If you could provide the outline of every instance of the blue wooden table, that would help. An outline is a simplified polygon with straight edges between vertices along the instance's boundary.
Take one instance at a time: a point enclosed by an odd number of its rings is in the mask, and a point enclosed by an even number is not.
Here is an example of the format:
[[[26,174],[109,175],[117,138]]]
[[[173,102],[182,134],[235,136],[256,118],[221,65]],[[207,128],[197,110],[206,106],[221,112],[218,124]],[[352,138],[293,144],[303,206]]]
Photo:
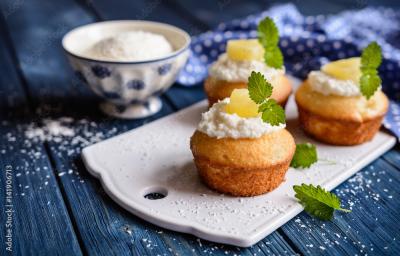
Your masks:
[[[0,1],[1,16],[0,21],[0,201],[1,208],[0,219],[0,255],[14,254],[19,255],[253,255],[315,254],[339,255],[393,255],[400,252],[400,149],[398,145],[333,191],[342,197],[345,206],[353,209],[351,214],[336,214],[334,221],[322,222],[302,213],[251,248],[240,248],[208,242],[189,235],[169,231],[150,224],[130,214],[115,203],[107,196],[97,180],[89,175],[81,163],[80,152],[83,147],[139,126],[188,106],[204,98],[202,87],[186,88],[175,85],[162,96],[163,108],[157,115],[146,119],[130,121],[115,120],[105,116],[97,109],[99,99],[95,96],[73,76],[62,51],[60,40],[68,30],[81,25],[102,20],[121,19],[147,19],[171,23],[195,34],[208,30],[218,23],[266,9],[273,1],[250,1],[242,2],[231,0],[222,1],[204,0],[193,3],[184,0],[116,1],[99,0],[93,1],[75,1],[71,0],[43,1],[36,0],[22,1]],[[345,1],[338,1],[322,4],[317,1],[294,1],[305,14],[335,12],[348,8],[360,8],[369,3],[373,4],[378,1],[356,1],[350,4]]]

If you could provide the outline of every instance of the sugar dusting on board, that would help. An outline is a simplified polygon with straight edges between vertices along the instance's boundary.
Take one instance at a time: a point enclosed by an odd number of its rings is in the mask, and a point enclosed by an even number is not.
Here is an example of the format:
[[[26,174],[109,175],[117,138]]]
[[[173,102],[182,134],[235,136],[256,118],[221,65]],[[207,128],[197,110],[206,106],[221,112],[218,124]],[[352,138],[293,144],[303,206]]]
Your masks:
[[[26,165],[15,166],[15,178],[17,186],[16,195],[28,198],[31,193],[43,191],[43,189],[57,189],[53,171],[50,166],[41,166],[33,162],[44,161],[47,157],[37,142],[45,142],[49,144],[53,152],[61,156],[78,157],[83,147],[125,131],[129,127],[122,127],[105,131],[98,124],[86,119],[59,118],[57,119],[48,119],[37,124],[33,123],[17,126],[17,130],[22,131],[24,147],[21,151],[21,158]],[[267,201],[256,204],[251,204],[251,198],[234,198],[210,192],[203,187],[187,197],[180,197],[170,203],[180,205],[176,215],[186,219],[192,215],[208,226],[222,223],[229,218],[234,218],[243,223],[258,218],[263,218],[272,213],[277,213],[287,210]],[[372,201],[379,210],[382,206],[382,217],[373,217],[378,226],[385,215],[384,207],[396,198],[393,187],[385,187],[377,186],[383,181],[394,186],[393,178],[384,170],[370,166],[369,168],[357,174],[351,178],[335,192],[343,199],[343,207],[362,212],[361,201]],[[362,254],[380,249],[390,251],[393,245],[389,240],[380,247],[371,243],[359,236],[353,226],[344,227],[340,230],[334,228],[336,224],[322,223],[309,218],[305,213],[290,221],[288,225],[293,225],[304,233],[307,241],[306,245],[310,252],[321,252],[335,246],[339,247],[346,243],[354,243]],[[310,181],[319,176],[323,177],[324,173],[319,171],[320,167],[325,165],[338,166],[349,166],[353,163],[350,158],[344,159],[339,156],[332,156],[322,155],[320,157],[336,163],[329,163],[321,161],[308,170],[303,170],[298,172],[306,172],[309,177]],[[204,252],[208,254],[219,254],[240,255],[242,249],[238,249],[205,241],[197,238],[189,238],[189,243],[200,244]],[[60,170],[56,170],[57,175],[69,182],[84,182],[84,178],[80,177],[77,167],[72,163],[71,167],[60,166]],[[9,154],[20,140],[18,133],[11,131],[2,135],[9,143],[5,145],[0,145],[0,154]],[[177,189],[184,189],[184,183],[189,179],[198,179],[193,171],[182,175],[182,170],[187,170],[177,163],[172,163],[173,168],[179,172],[181,181],[174,176],[168,177],[176,180]],[[262,251],[268,251],[268,245],[274,238],[270,236],[249,249],[255,255],[263,247]],[[157,245],[152,238],[145,235],[141,241],[146,248],[156,249]],[[140,151],[128,142],[123,144],[123,154],[134,154]],[[325,234],[321,244],[315,244],[315,239],[312,238],[316,228]],[[188,207],[193,200],[196,195],[208,202],[204,204],[197,202],[197,207]],[[155,141],[161,138],[159,134],[155,134],[147,140],[149,147],[155,147]],[[154,156],[146,152],[140,152],[140,157],[145,161],[154,160]],[[135,232],[128,228],[120,230],[127,235],[134,236]],[[28,183],[33,177],[41,180],[38,186]],[[253,213],[244,212],[242,207],[252,207]],[[15,127],[3,120],[2,125]],[[207,216],[200,218],[203,211],[207,211]],[[163,150],[168,149],[167,145],[159,145]],[[357,237],[360,243],[354,241],[350,237]],[[148,229],[144,234],[157,232]],[[339,214],[335,217],[339,219],[346,217]],[[170,232],[172,238],[177,237],[176,233]],[[235,234],[238,230],[232,229],[230,233]],[[286,194],[284,198],[291,198],[291,194]],[[227,213],[226,217],[220,212]],[[50,200],[46,204],[51,205]],[[163,231],[158,229],[157,233]],[[165,168],[169,168],[166,164]]]
[[[285,183],[275,191],[262,196],[250,198],[235,198],[213,192],[202,184],[195,169],[188,147],[189,139],[198,120],[194,120],[192,116],[199,116],[195,111],[188,113],[188,110],[160,121],[122,136],[103,142],[92,147],[92,160],[96,161],[96,165],[105,167],[99,172],[105,173],[113,169],[113,181],[119,184],[118,188],[120,193],[135,201],[145,205],[148,213],[155,218],[159,216],[166,216],[181,221],[178,223],[196,223],[195,228],[200,227],[211,233],[225,234],[230,237],[250,236],[262,229],[264,224],[287,213],[290,208],[297,205],[291,188],[294,182],[300,182],[299,175],[302,182],[317,184],[325,184],[355,165],[359,160],[369,154],[372,149],[376,150],[376,145],[372,143],[365,146],[333,151],[328,145],[320,145],[320,161],[311,168],[304,170],[289,170]],[[166,189],[169,194],[164,198],[156,201],[144,199],[141,194],[144,189],[148,191],[152,189],[156,192]],[[336,246],[340,242],[335,234],[336,243],[333,239],[331,245],[309,243],[313,250],[328,250],[330,246]],[[302,223],[294,223],[302,229],[313,228],[321,224],[316,222],[305,223],[301,218]],[[353,200],[348,200],[343,196],[343,207],[355,209],[357,205]],[[146,170],[148,175],[144,176],[137,173],[136,168],[128,167],[134,162],[141,170]],[[307,139],[301,132],[295,132],[299,141]],[[374,143],[384,140],[384,134]],[[204,109],[192,107],[199,112]],[[115,160],[109,162],[104,156]],[[147,187],[142,184],[150,184],[154,187]],[[158,132],[161,124],[163,133]],[[177,122],[186,125],[176,125]],[[323,233],[325,227],[321,225]],[[342,237],[341,233],[335,232]],[[199,239],[203,245],[204,241]]]

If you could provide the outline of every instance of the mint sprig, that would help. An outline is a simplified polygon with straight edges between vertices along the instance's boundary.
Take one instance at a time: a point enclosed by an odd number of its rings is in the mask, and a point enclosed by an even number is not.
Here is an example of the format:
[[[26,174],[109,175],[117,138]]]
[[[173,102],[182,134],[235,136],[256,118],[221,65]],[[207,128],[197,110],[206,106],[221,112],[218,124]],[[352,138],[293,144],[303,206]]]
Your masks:
[[[250,97],[255,103],[260,104],[265,101],[265,99],[271,97],[273,88],[271,84],[267,82],[264,76],[260,73],[256,73],[253,71],[248,79],[248,85],[249,95]],[[252,74],[255,73],[254,75]]]
[[[277,27],[272,19],[266,16],[258,25],[258,39],[265,51],[264,56],[264,60],[267,65],[274,68],[282,68],[284,61],[282,53],[278,45],[279,41],[279,32]]]
[[[370,99],[378,89],[381,84],[381,79],[378,74],[378,68],[382,62],[382,56],[381,47],[375,42],[371,42],[363,51],[361,57],[361,69],[360,86],[360,90],[363,95],[368,99]]]
[[[262,113],[261,117],[263,121],[268,123],[273,126],[276,126],[285,123],[285,113],[282,107],[274,100],[269,98],[272,94],[273,86],[265,79],[263,75],[259,72],[252,71],[251,75],[248,79],[248,89],[250,98],[257,104],[259,105],[258,112]]]
[[[296,147],[295,153],[292,159],[290,166],[296,168],[308,168],[313,164],[318,161],[318,157],[317,153],[316,146],[310,143],[305,143],[301,144],[297,144]]]
[[[269,99],[262,103],[263,104],[259,106],[259,112],[261,112],[263,121],[268,123],[272,125],[272,126],[276,126],[280,124],[284,124],[285,122],[285,113],[283,108],[273,99]]]
[[[338,210],[346,212],[352,212],[349,210],[341,208],[341,202],[339,198],[334,194],[324,189],[318,185],[317,187],[311,184],[307,185],[303,183],[304,184],[298,185],[294,185],[293,188],[296,193],[295,196],[304,207],[304,210],[309,214],[318,218],[322,220],[328,220],[332,219],[334,211]]]

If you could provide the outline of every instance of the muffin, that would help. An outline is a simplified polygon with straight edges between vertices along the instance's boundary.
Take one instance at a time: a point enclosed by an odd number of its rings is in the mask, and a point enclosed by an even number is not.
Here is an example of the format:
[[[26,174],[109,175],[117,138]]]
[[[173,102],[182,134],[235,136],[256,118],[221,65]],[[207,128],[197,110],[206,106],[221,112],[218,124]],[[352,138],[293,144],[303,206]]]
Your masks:
[[[206,185],[217,191],[235,196],[254,196],[268,192],[278,187],[283,181],[295,151],[295,145],[293,137],[285,128],[285,122],[278,125],[272,125],[263,121],[258,112],[258,105],[251,101],[247,89],[235,89],[230,97],[216,103],[206,112],[202,114],[202,118],[190,141],[190,146],[199,175]]]
[[[299,121],[305,132],[318,140],[329,144],[338,145],[357,145],[371,140],[380,128],[383,119],[388,109],[388,99],[382,91],[380,87],[371,95],[363,95],[360,85],[360,81],[362,74],[361,68],[362,64],[361,58],[350,58],[329,63],[322,67],[320,71],[313,71],[309,73],[308,78],[299,88],[295,94],[295,98],[299,114]]]
[[[227,44],[227,51],[219,56],[218,60],[213,63],[209,69],[209,75],[204,84],[204,88],[210,105],[211,106],[219,100],[229,97],[234,89],[247,88],[247,79],[253,70],[262,73],[268,81],[270,81],[274,88],[272,98],[276,100],[280,105],[284,107],[292,91],[292,86],[289,79],[285,75],[285,70],[284,66],[277,68],[271,67],[266,64],[264,60],[264,49],[257,39],[250,39],[248,40],[230,40]]]

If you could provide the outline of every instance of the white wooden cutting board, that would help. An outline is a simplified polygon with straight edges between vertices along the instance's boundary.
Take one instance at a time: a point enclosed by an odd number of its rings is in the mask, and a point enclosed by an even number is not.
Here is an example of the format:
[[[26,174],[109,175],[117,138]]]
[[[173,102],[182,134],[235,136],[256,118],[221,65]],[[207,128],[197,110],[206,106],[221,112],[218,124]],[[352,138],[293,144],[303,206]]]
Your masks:
[[[273,191],[261,196],[246,198],[231,197],[214,192],[201,183],[197,174],[189,147],[189,141],[200,119],[201,113],[206,110],[207,102],[203,101],[181,111],[123,134],[85,148],[82,153],[84,162],[89,172],[101,180],[102,185],[110,197],[130,212],[156,225],[173,230],[192,234],[201,238],[211,241],[245,247],[253,245],[302,211],[302,206],[295,201],[292,185],[304,183],[319,185],[331,190],[392,147],[396,141],[394,137],[380,131],[372,141],[359,146],[345,147],[324,145],[306,137],[299,127],[296,119],[297,113],[293,98],[291,98],[287,107],[288,128],[295,138],[296,143],[311,142],[317,145],[319,158],[334,161],[335,165],[326,161],[320,161],[307,170],[289,169],[286,175],[286,181]],[[153,200],[144,197],[150,193],[157,193],[165,195],[163,199]]]

